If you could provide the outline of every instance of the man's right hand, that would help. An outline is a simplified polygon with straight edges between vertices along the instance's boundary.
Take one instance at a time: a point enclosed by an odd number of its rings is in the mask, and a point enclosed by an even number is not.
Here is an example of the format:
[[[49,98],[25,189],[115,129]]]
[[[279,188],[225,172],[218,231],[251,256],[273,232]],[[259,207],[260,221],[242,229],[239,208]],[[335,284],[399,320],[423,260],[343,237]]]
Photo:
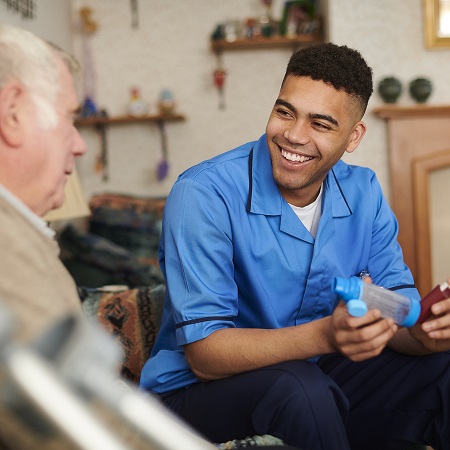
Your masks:
[[[383,319],[379,310],[369,310],[363,317],[353,317],[348,312],[345,303],[341,301],[333,313],[331,320],[331,344],[334,349],[348,358],[353,361],[362,361],[379,355],[398,329],[398,325],[394,323],[392,319]]]

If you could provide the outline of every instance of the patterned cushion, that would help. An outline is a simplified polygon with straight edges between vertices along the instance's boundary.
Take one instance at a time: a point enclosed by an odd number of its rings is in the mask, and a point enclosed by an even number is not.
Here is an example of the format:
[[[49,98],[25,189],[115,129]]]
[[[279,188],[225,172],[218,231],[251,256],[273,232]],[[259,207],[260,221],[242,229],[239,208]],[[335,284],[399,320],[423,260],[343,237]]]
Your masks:
[[[89,226],[89,232],[102,236],[130,251],[138,257],[156,258],[161,231],[161,224],[165,198],[140,197],[120,194],[103,194],[93,196],[90,202],[90,207],[92,213]]]
[[[82,302],[83,309],[87,316],[95,319],[116,337],[123,352],[123,361],[120,374],[126,379],[137,384],[143,366],[148,358],[160,326],[165,290],[165,284],[133,289],[114,290],[102,289],[78,288],[79,295]]]
[[[269,447],[273,449],[286,446],[282,440],[271,435],[265,435],[256,435],[252,437],[248,437],[244,439],[236,439],[223,443],[215,445],[221,450],[227,450],[244,448],[260,446],[263,447]]]

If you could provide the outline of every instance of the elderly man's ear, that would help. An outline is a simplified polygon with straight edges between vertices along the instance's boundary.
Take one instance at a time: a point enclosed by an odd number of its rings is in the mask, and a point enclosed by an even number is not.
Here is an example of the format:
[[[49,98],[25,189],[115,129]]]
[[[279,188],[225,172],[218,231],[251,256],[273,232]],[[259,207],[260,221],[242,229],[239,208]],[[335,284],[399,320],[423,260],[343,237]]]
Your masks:
[[[26,100],[25,90],[22,85],[14,81],[8,82],[0,89],[0,136],[5,143],[12,147],[19,147],[23,140],[24,135]]]

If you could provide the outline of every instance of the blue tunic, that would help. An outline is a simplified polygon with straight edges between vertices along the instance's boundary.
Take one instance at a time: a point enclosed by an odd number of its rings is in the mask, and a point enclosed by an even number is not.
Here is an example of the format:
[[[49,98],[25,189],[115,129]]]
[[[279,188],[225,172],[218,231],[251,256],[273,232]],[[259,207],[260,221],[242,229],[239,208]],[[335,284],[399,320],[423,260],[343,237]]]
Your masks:
[[[191,168],[182,174],[173,187],[165,207],[160,252],[160,264],[167,282],[167,290],[161,328],[150,358],[142,371],[140,386],[158,393],[180,388],[199,381],[189,368],[183,350],[183,345],[202,339],[219,329],[231,327],[272,329],[306,323],[332,314],[339,300],[331,290],[331,281],[336,276],[348,278],[368,270],[375,284],[400,291],[411,298],[420,299],[409,270],[403,262],[402,252],[397,240],[398,225],[373,171],[339,161],[325,178],[322,203],[322,215],[315,240],[281,195],[273,178],[269,151],[264,134],[257,142],[251,142]]]

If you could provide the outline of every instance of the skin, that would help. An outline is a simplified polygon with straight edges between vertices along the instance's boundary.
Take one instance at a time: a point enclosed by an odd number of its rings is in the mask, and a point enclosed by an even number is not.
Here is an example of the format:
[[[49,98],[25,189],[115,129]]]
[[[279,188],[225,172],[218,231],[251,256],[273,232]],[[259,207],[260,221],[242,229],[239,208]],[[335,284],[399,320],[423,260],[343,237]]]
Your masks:
[[[422,326],[399,330],[391,319],[381,319],[379,310],[369,310],[365,316],[357,318],[349,315],[345,305],[342,301],[330,316],[305,324],[277,329],[245,329],[233,328],[217,330],[206,338],[184,346],[185,354],[192,370],[199,379],[206,381],[218,379],[284,361],[297,359],[301,360],[324,354],[338,352],[355,361],[360,361],[379,355],[387,345],[401,352],[412,354],[426,354],[435,349],[450,349],[450,299],[434,305],[432,311],[435,315]],[[339,91],[321,81],[315,81],[307,77],[289,77],[284,82],[267,124],[267,140],[272,161],[274,178],[283,196],[288,202],[297,206],[306,206],[316,199],[321,185],[331,167],[347,152],[352,152],[357,148],[367,128],[361,120],[362,108],[354,98],[343,91]],[[296,159],[304,157],[304,161],[290,161],[283,155],[283,151],[289,152]]]
[[[0,92],[0,183],[13,193],[38,215],[43,216],[49,211],[62,205],[64,198],[64,189],[68,177],[73,171],[75,158],[86,153],[86,146],[74,123],[74,119],[79,108],[79,103],[72,76],[63,61],[55,54],[60,76],[58,101],[55,107],[58,118],[56,127],[49,129],[42,128],[38,119],[39,113],[27,89],[18,81],[13,79],[4,84]]]
[[[330,170],[345,152],[354,152],[366,132],[366,125],[360,120],[361,112],[353,98],[343,91],[339,91],[321,81],[315,81],[308,77],[299,77],[287,76],[270,116],[266,129],[267,141],[272,162],[274,178],[283,196],[289,203],[303,207],[313,202],[317,196],[321,185]],[[283,156],[283,151],[307,159],[306,161],[292,161]]]

